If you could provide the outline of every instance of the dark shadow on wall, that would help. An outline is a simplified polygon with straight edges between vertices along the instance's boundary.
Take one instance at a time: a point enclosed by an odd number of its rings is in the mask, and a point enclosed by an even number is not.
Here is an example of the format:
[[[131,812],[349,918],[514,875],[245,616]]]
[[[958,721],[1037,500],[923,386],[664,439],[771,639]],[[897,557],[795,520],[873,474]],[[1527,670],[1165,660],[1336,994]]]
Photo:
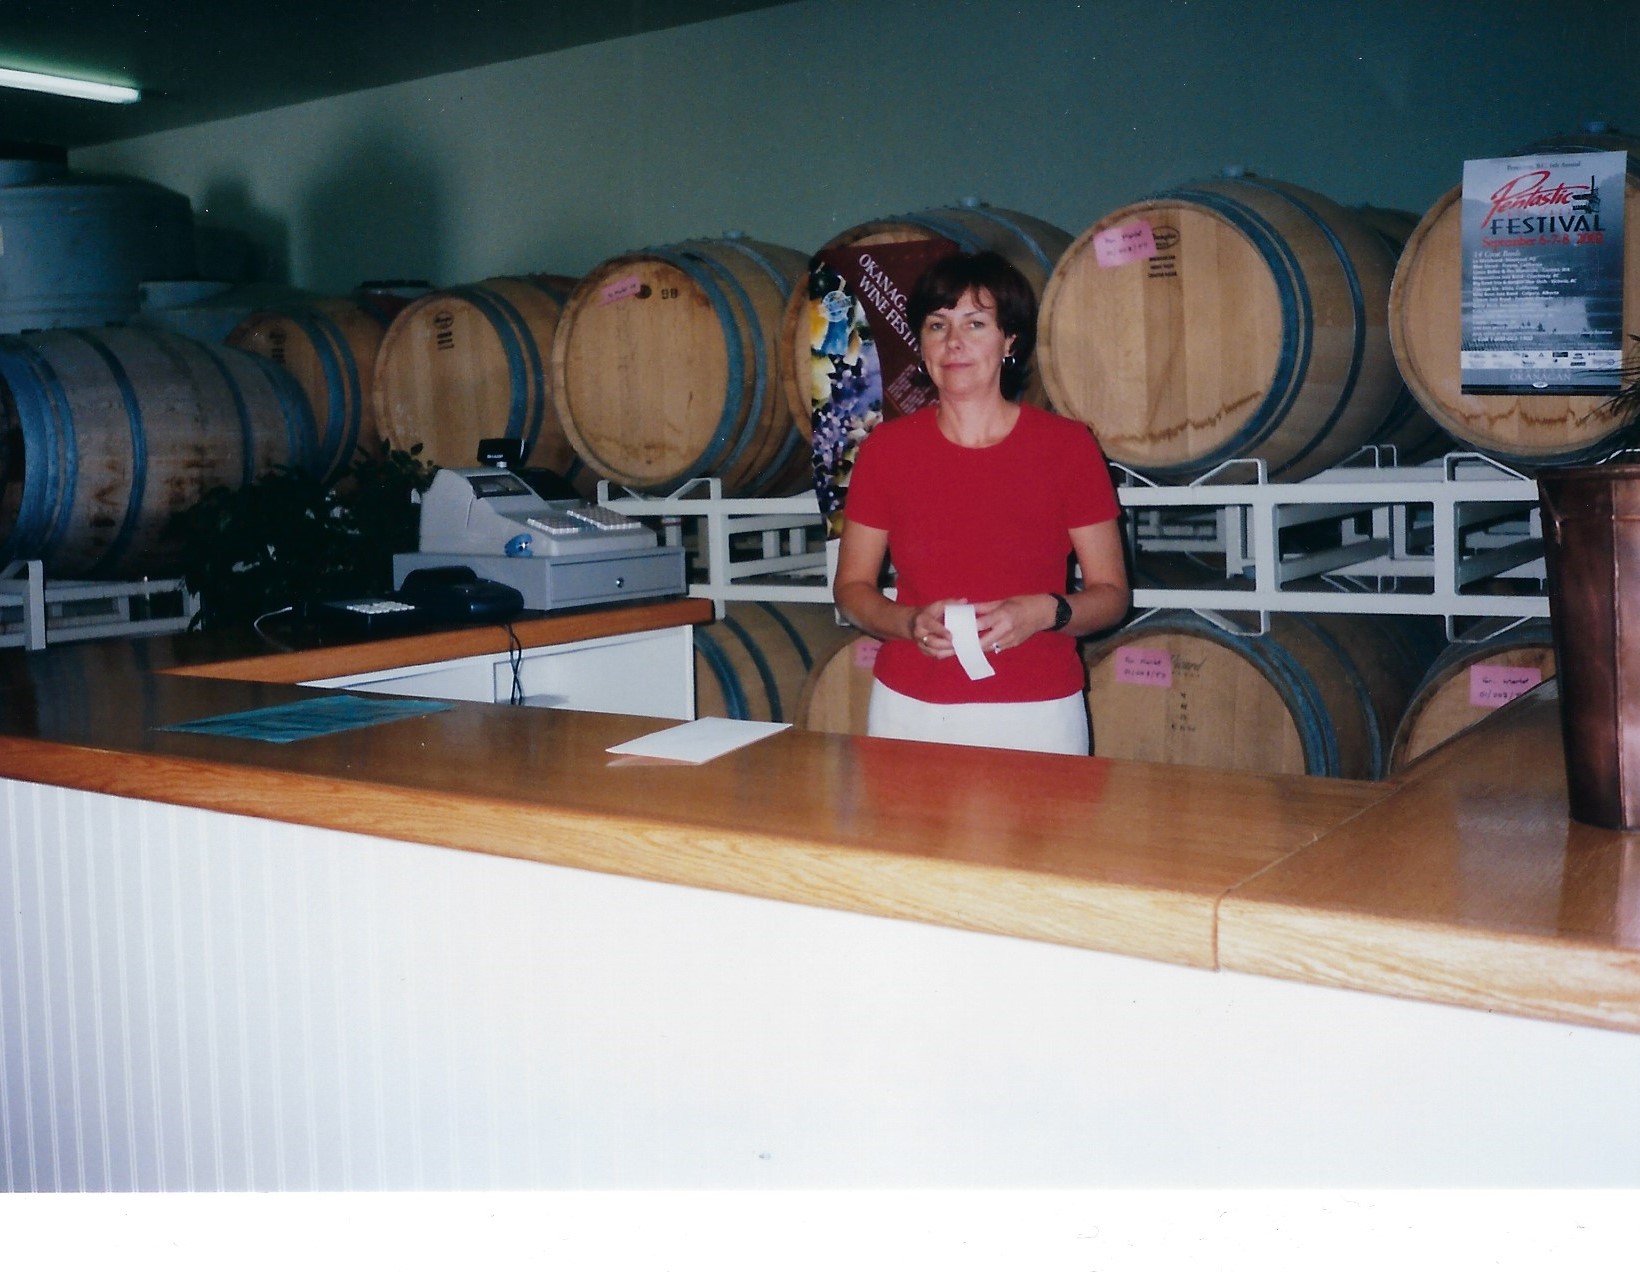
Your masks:
[[[262,282],[288,283],[289,259],[288,228],[281,218],[253,204],[244,182],[236,179],[212,181],[194,209],[197,272],[201,278],[241,283]]]
[[[447,257],[448,199],[443,175],[402,137],[377,132],[360,137],[349,150],[338,153],[316,174],[300,202],[291,233],[300,284],[326,294],[345,294],[365,280],[402,279],[442,280]]]

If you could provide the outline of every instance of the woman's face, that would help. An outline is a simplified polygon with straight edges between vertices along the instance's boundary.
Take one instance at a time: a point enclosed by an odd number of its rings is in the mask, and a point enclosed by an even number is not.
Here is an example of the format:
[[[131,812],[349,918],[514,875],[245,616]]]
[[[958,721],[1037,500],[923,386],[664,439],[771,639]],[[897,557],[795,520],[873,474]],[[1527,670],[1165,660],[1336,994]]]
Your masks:
[[[1015,340],[999,327],[994,302],[988,291],[966,290],[951,307],[933,311],[925,318],[918,337],[924,364],[942,398],[956,398],[1000,392],[1001,367]]]

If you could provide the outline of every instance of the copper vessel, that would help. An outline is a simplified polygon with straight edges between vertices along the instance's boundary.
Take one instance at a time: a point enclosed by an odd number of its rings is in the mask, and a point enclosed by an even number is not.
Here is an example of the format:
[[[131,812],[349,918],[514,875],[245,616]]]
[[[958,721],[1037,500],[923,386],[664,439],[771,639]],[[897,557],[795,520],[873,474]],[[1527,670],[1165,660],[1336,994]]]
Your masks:
[[[1577,821],[1618,830],[1640,829],[1640,464],[1625,463],[1539,470],[1538,476],[1571,816]]]

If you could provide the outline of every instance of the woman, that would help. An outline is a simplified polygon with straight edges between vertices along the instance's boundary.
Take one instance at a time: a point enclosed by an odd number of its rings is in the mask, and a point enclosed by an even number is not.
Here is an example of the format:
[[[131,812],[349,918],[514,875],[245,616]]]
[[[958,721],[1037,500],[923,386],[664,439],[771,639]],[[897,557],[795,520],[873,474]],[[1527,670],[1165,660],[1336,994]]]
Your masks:
[[[907,315],[938,398],[931,406],[877,427],[862,445],[849,484],[834,590],[835,602],[853,624],[885,642],[877,657],[867,732],[883,736],[1085,755],[1089,752],[1084,673],[1075,638],[1113,626],[1126,614],[1130,600],[1115,496],[1102,454],[1088,427],[1015,401],[1035,339],[1035,299],[1026,280],[995,252],[949,256],[926,271],[909,298]],[[994,674],[971,678],[946,621],[948,607],[972,604],[979,645]],[[884,564],[892,556],[898,595],[890,600],[880,586]],[[1081,591],[1066,588],[1072,554],[1081,570]]]

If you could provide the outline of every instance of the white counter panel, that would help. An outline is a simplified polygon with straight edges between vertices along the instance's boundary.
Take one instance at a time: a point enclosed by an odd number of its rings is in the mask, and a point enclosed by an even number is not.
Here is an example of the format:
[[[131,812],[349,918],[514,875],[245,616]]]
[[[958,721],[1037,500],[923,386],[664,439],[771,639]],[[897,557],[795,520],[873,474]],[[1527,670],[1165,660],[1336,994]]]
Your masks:
[[[685,720],[695,718],[693,628],[682,626],[531,648],[517,653],[517,687],[526,705]],[[514,689],[514,660],[503,652],[307,681],[313,687],[354,689],[484,703],[509,703]]]
[[[1640,1036],[1332,990],[175,807],[0,781],[0,1186],[8,1190],[274,1190],[522,1188],[1575,1187],[1640,1186]]]

